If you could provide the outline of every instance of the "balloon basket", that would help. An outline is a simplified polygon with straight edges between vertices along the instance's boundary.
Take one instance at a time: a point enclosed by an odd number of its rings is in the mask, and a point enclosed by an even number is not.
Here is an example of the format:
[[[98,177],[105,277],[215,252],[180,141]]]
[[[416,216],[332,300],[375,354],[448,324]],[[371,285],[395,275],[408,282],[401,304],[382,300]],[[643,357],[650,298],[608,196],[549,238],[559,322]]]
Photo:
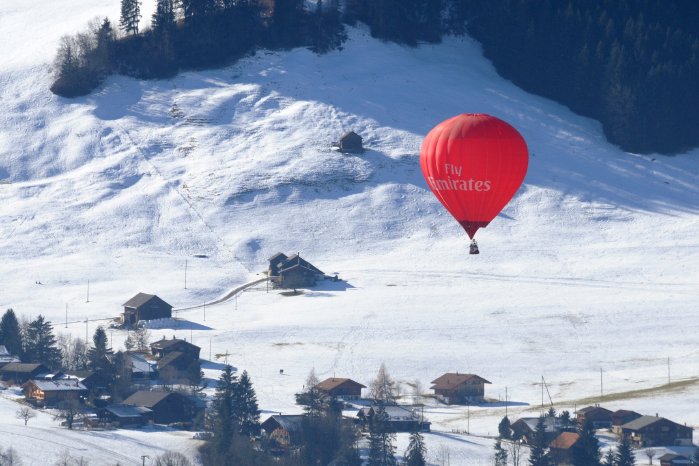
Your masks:
[[[479,248],[474,238],[471,243],[469,247],[469,254],[474,255],[479,254]]]

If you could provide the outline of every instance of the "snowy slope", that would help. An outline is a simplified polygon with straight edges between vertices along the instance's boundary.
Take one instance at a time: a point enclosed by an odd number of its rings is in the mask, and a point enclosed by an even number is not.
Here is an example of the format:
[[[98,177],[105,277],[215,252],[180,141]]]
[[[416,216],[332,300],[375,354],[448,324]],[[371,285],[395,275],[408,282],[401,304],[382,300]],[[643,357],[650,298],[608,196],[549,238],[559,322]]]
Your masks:
[[[540,377],[545,376],[554,401],[570,408],[600,393],[600,367],[604,372],[604,393],[625,392],[665,384],[669,356],[673,381],[699,377],[696,310],[699,299],[699,151],[672,158],[628,155],[605,142],[598,123],[574,115],[558,104],[527,94],[500,78],[469,38],[449,38],[442,44],[412,49],[372,40],[363,29],[352,29],[344,49],[319,57],[304,49],[259,53],[224,69],[185,73],[167,81],[140,81],[114,76],[91,96],[67,101],[48,93],[50,64],[60,35],[78,30],[94,15],[117,17],[118,1],[72,0],[70,8],[44,0],[29,9],[21,0],[6,0],[0,4],[0,30],[10,32],[0,46],[0,210],[0,310],[10,307],[27,316],[43,313],[56,323],[56,330],[82,335],[94,332],[95,321],[118,315],[122,303],[139,291],[156,293],[177,307],[202,303],[256,277],[272,253],[299,251],[325,272],[339,272],[349,285],[314,290],[288,298],[259,286],[231,302],[207,309],[183,312],[177,328],[152,331],[154,335],[192,337],[206,356],[229,351],[234,366],[251,372],[264,410],[287,411],[312,366],[320,376],[348,376],[367,384],[383,361],[396,379],[424,386],[445,371],[475,372],[493,382],[486,394],[501,399],[507,386],[512,400],[525,404],[540,403]],[[423,136],[439,121],[462,112],[484,112],[506,119],[524,135],[531,152],[529,173],[518,195],[489,227],[478,234],[482,255],[468,256],[466,236],[431,195],[419,171],[418,154]],[[699,425],[699,385],[687,383],[670,390],[657,390],[605,403]],[[428,413],[438,430],[466,430],[466,411],[435,406]],[[478,434],[493,434],[504,406],[471,409],[469,427]],[[362,135],[369,150],[358,157],[331,152],[331,143],[350,128]],[[479,455],[485,463],[491,450],[488,442]],[[115,347],[126,336],[114,331]],[[86,281],[90,280],[90,303],[86,303]],[[206,375],[216,379],[215,363]]]

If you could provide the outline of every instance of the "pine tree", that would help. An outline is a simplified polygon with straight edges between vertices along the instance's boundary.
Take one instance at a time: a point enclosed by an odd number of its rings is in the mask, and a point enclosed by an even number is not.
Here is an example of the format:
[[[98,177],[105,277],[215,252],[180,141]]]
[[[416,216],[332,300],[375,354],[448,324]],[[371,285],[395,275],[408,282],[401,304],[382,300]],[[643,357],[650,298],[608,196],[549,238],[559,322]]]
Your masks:
[[[499,438],[507,440],[511,439],[512,433],[511,424],[509,418],[506,416],[504,416],[498,426]]]
[[[549,466],[550,463],[546,454],[546,447],[545,418],[544,416],[540,416],[537,423],[532,444],[530,447],[529,466]]]
[[[211,421],[213,433],[212,445],[214,450],[214,453],[220,457],[224,456],[230,447],[230,443],[236,429],[234,418],[234,412],[235,392],[237,383],[237,378],[230,365],[226,365],[219,378],[211,407]]]
[[[603,461],[602,466],[616,466],[616,457],[614,451],[610,449],[606,453]]]
[[[113,356],[113,377],[111,387],[111,393],[115,402],[121,401],[127,397],[133,392],[132,375],[132,370],[131,363],[123,352],[119,351]]]
[[[139,24],[141,18],[140,9],[140,0],[121,0],[120,28],[128,34],[138,34]]]
[[[635,462],[635,458],[628,437],[622,436],[621,442],[619,444],[615,453],[613,466],[634,466]]]
[[[495,452],[494,457],[494,466],[508,466],[508,457],[507,452],[503,447],[499,438],[494,445]]]
[[[260,412],[255,392],[251,381],[247,371],[243,371],[237,383],[235,393],[234,414],[240,430],[240,434],[246,437],[252,437],[258,434],[260,429],[259,420]]]
[[[395,447],[393,443],[396,435],[390,432],[387,424],[388,416],[386,412],[384,403],[380,401],[374,409],[374,413],[370,422],[369,451],[368,466],[395,466],[397,463],[395,456]]]
[[[411,433],[408,447],[405,453],[405,466],[426,466],[426,449],[423,436],[418,431]]]
[[[580,438],[571,449],[571,462],[573,466],[600,466],[600,453],[599,442],[595,435],[594,429],[592,423],[588,421],[582,426],[579,429]]]
[[[93,347],[89,349],[88,353],[89,365],[92,370],[105,370],[108,366],[107,357],[112,354],[112,349],[108,347],[108,342],[106,332],[102,326],[98,326],[93,336]]]
[[[306,379],[303,392],[296,395],[296,400],[297,404],[304,406],[304,410],[306,414],[312,417],[321,417],[328,407],[328,398],[326,394],[318,388],[319,380],[315,373],[314,369],[312,369]]]
[[[0,343],[5,346],[9,353],[21,357],[23,354],[23,338],[19,323],[13,310],[14,309],[8,309],[2,317],[0,321]]]
[[[42,363],[51,369],[58,369],[61,364],[61,354],[56,345],[56,340],[53,334],[53,329],[51,323],[45,320],[43,316],[39,315],[36,320],[30,322],[27,328],[25,345],[26,347],[25,359],[30,362]]]
[[[157,0],[156,10],[152,17],[151,28],[157,33],[164,31],[170,31],[174,29],[176,23],[175,8],[174,0]]]

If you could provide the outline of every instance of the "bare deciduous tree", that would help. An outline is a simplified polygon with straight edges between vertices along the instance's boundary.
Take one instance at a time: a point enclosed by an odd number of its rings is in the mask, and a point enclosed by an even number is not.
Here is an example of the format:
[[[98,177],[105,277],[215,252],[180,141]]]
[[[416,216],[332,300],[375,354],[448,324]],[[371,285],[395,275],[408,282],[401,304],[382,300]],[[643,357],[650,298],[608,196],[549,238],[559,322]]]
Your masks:
[[[28,423],[29,419],[36,417],[36,412],[35,414],[34,410],[29,407],[25,406],[24,406],[19,409],[18,409],[16,413],[16,417],[23,420],[25,427]]]
[[[156,457],[153,464],[156,466],[193,466],[192,462],[186,457],[182,453],[169,451],[157,457]]]

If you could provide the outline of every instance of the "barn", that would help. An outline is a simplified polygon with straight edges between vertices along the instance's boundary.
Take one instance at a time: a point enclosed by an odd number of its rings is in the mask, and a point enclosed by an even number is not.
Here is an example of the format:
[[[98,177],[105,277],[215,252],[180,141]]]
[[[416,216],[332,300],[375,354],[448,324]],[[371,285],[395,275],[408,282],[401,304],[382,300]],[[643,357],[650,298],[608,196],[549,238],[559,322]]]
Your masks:
[[[130,327],[138,324],[138,322],[172,317],[172,306],[157,296],[143,293],[139,293],[124,303],[123,322],[125,326]]]
[[[362,153],[364,149],[363,148],[363,138],[353,131],[349,131],[343,135],[340,139],[339,143],[339,147],[341,152]]]

